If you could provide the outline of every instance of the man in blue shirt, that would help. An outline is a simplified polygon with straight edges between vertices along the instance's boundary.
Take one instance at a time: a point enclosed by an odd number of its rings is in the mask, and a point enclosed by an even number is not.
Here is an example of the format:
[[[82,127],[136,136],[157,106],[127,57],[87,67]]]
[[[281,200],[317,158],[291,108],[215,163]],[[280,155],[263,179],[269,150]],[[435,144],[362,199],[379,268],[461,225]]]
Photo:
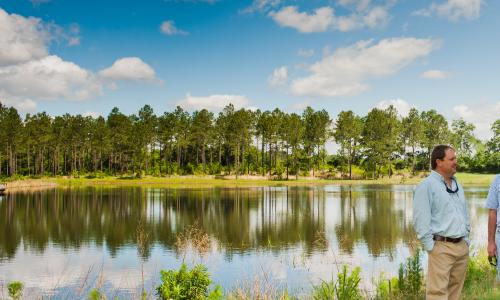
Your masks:
[[[489,209],[488,218],[488,244],[487,248],[489,259],[498,257],[498,251],[500,248],[500,214],[497,212],[500,208],[499,204],[500,200],[500,174],[498,174],[493,181],[490,187],[486,202],[485,207]],[[497,272],[500,280],[500,266],[499,268],[499,272]]]
[[[463,189],[454,176],[457,166],[457,159],[455,150],[451,147],[446,145],[438,145],[433,150],[431,156],[431,163],[432,169],[431,174],[415,188],[413,203],[413,215],[414,227],[419,238],[428,254],[428,264],[426,294],[426,299],[459,299],[465,278],[469,256],[469,243],[470,221]]]

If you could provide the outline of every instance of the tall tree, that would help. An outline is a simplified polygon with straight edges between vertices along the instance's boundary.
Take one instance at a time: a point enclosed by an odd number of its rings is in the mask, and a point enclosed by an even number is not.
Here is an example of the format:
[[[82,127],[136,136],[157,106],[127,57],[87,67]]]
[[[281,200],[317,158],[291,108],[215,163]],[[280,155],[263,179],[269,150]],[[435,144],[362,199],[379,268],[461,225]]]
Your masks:
[[[361,135],[363,128],[363,123],[361,118],[357,116],[351,111],[341,111],[338,116],[335,125],[335,130],[333,135],[335,140],[340,146],[340,151],[343,157],[347,159],[349,171],[349,179],[352,179],[352,164],[357,151],[360,146]]]
[[[200,110],[202,111],[195,111],[192,117],[191,136],[192,140],[195,145],[197,154],[196,156],[198,164],[198,152],[201,153],[201,157],[203,169],[204,174],[206,171],[206,148],[209,141],[212,136],[214,118],[214,114],[205,109]]]
[[[372,109],[368,114],[364,123],[362,141],[368,158],[373,164],[374,177],[377,178],[380,173],[380,168],[384,165],[389,164],[389,176],[392,176],[391,160],[394,153],[399,147],[398,142],[399,130],[400,126],[397,117],[397,110],[392,106],[391,106],[384,110],[376,108]]]
[[[422,143],[426,150],[427,148],[429,171],[431,168],[431,161],[430,157],[433,147],[439,144],[445,143],[449,142],[449,138],[450,134],[448,127],[448,123],[445,118],[434,110],[430,110],[428,111],[423,111],[421,114],[421,118],[423,122],[424,134]]]
[[[402,134],[404,142],[404,146],[410,146],[412,153],[412,173],[415,173],[416,159],[416,149],[421,145],[423,137],[424,131],[423,123],[419,113],[417,109],[411,108],[407,117],[404,117],[402,121]]]
[[[457,150],[458,154],[469,157],[471,156],[473,150],[473,146],[478,143],[477,139],[474,135],[475,126],[471,123],[466,122],[462,117],[460,119],[452,121],[452,133],[453,131],[452,140],[453,144]]]

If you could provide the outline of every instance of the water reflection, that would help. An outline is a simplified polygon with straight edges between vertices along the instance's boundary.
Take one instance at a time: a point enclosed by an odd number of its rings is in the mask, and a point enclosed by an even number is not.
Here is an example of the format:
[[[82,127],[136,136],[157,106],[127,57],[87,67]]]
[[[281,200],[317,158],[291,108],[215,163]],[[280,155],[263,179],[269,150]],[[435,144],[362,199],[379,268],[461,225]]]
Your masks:
[[[378,263],[392,262],[390,269],[396,270],[399,263],[416,244],[415,234],[411,225],[411,202],[414,186],[327,186],[323,187],[271,187],[249,188],[175,189],[132,187],[122,188],[95,187],[12,193],[0,197],[0,271],[23,266],[23,255],[33,255],[47,259],[50,253],[57,252],[56,259],[64,259],[78,252],[106,252],[110,259],[118,261],[126,257],[130,260],[156,261],[160,255],[170,255],[170,261],[178,261],[181,254],[175,245],[177,236],[190,226],[196,225],[218,244],[218,248],[211,258],[220,257],[228,264],[240,264],[236,268],[247,265],[258,253],[270,254],[279,263],[285,264],[290,274],[288,279],[303,276],[294,271],[295,262],[283,261],[282,256],[300,251],[302,256],[312,261],[326,257],[331,251],[345,260],[357,261],[371,268],[370,273],[378,273]],[[485,225],[486,211],[480,207],[486,194],[486,188],[467,188],[475,241],[484,239],[484,234],[475,228]],[[143,251],[136,251],[136,231],[140,222],[148,236]],[[308,274],[331,279],[331,273],[326,275],[320,263],[309,267]],[[222,284],[231,279],[215,274]],[[295,278],[297,282],[309,283],[303,278]],[[80,262],[77,268],[89,268]]]

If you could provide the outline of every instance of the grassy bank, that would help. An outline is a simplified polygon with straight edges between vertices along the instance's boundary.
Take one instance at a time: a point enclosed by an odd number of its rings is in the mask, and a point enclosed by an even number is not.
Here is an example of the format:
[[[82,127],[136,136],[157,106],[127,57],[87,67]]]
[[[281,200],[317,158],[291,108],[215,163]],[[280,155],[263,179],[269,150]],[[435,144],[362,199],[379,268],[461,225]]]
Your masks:
[[[36,179],[26,178],[28,179],[6,180],[7,189],[17,189],[61,186],[65,187],[70,186],[122,185],[127,186],[141,185],[157,187],[189,188],[210,187],[247,187],[270,186],[317,186],[334,184],[339,185],[408,184],[418,184],[426,174],[421,174],[418,176],[398,175],[376,179],[355,180],[328,179],[308,177],[291,178],[287,180],[270,179],[262,176],[242,176],[236,180],[235,175],[227,176],[182,176],[160,177],[147,176],[140,178],[129,176],[114,177],[110,176],[96,177],[92,176],[72,177],[47,177]],[[458,173],[457,178],[464,185],[488,185],[493,181],[494,174],[482,174]]]

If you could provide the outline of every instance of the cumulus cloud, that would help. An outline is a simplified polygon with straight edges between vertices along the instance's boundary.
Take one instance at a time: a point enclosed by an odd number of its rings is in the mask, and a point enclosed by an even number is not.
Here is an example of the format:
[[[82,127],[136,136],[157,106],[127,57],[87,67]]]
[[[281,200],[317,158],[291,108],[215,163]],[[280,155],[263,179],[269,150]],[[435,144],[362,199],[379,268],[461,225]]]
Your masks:
[[[248,98],[242,95],[213,95],[201,97],[194,97],[189,94],[187,94],[185,98],[177,102],[177,104],[185,109],[190,110],[195,110],[206,109],[212,111],[219,111],[232,102],[235,108],[242,108],[247,106],[250,102]]]
[[[52,22],[45,22],[37,18],[20,16],[15,14],[9,14],[0,8],[0,101],[6,105],[13,106],[24,112],[32,112],[37,108],[36,100],[61,100],[78,101],[90,99],[103,94],[103,86],[110,87],[117,85],[109,79],[116,80],[124,79],[139,80],[148,80],[155,77],[154,70],[138,58],[124,58],[115,62],[112,67],[102,71],[102,77],[72,62],[64,60],[58,56],[50,54],[48,50],[50,43],[55,42],[65,41],[70,45],[76,45],[80,43],[79,35],[80,29],[78,24],[71,24],[64,28]]]
[[[185,31],[178,29],[175,25],[174,21],[168,20],[161,23],[160,30],[161,32],[167,35],[188,35],[189,33]]]
[[[412,15],[429,17],[435,15],[442,17],[455,22],[461,19],[465,19],[470,20],[477,19],[480,15],[480,11],[483,0],[446,0],[448,1],[439,4],[434,2],[427,8],[416,11],[412,13]]]
[[[296,6],[289,6],[282,8],[281,11],[268,13],[270,17],[281,26],[294,28],[303,33],[322,32],[329,30],[336,30],[344,32],[366,28],[378,28],[386,26],[390,19],[388,10],[390,6],[381,6],[369,7],[369,1],[357,3],[358,10],[348,15],[336,16],[333,8],[325,6],[317,9],[311,14],[304,12],[299,12]],[[345,5],[352,5],[346,1]]]
[[[500,116],[500,101],[494,103],[481,103],[478,105],[471,106],[465,105],[459,105],[454,107],[453,111],[456,118],[463,118],[466,122],[472,123],[476,126],[475,133],[478,138],[484,140],[490,139],[492,137],[491,126]]]
[[[381,109],[386,109],[391,105],[396,108],[396,109],[398,113],[401,117],[406,117],[413,106],[401,99],[392,99],[388,100],[383,100],[378,102],[375,107]]]
[[[288,71],[287,67],[283,66],[274,70],[272,75],[268,78],[268,82],[271,87],[275,87],[284,85],[287,83],[288,77]]]
[[[299,12],[295,6],[287,6],[277,12],[272,12],[269,14],[273,19],[276,22],[283,27],[291,27],[297,29],[299,32],[304,33],[321,32],[326,31],[333,22],[334,17],[332,8],[328,7],[322,7],[315,10],[313,14],[308,14],[304,12]]]
[[[239,12],[244,14],[248,13],[261,12],[267,11],[267,10],[278,6],[282,1],[280,0],[254,0],[250,6],[245,8]]]
[[[92,73],[71,62],[65,61],[57,56],[47,56],[43,58],[23,63],[0,68],[0,89],[11,95],[43,99],[47,100],[61,98],[69,100],[86,100],[96,95],[100,95],[102,91],[101,85]]]
[[[312,75],[296,79],[291,84],[292,94],[304,96],[318,96],[329,97],[355,95],[367,90],[369,86],[363,81],[369,78],[376,78],[388,76],[396,73],[403,68],[418,59],[427,56],[434,50],[440,47],[440,41],[429,39],[403,38],[383,39],[375,45],[372,40],[358,42],[351,46],[337,49],[334,53],[311,65],[308,70]]]
[[[5,106],[13,107],[17,109],[19,111],[23,113],[32,113],[36,111],[37,106],[36,102],[28,98],[14,97],[16,96],[7,95],[4,91],[0,90],[0,103],[4,105]]]
[[[107,79],[118,80],[153,80],[155,77],[155,72],[153,68],[147,64],[137,57],[127,57],[116,60],[111,67],[105,69],[99,72],[100,76]]]
[[[445,79],[449,77],[449,75],[447,72],[439,70],[428,70],[420,75],[421,78],[428,79],[432,79],[436,80]]]
[[[0,66],[2,66],[24,62],[34,59],[38,59],[48,55],[47,44],[50,39],[49,32],[43,27],[40,19],[34,18],[26,18],[22,16],[14,14],[9,14],[0,8]]]

